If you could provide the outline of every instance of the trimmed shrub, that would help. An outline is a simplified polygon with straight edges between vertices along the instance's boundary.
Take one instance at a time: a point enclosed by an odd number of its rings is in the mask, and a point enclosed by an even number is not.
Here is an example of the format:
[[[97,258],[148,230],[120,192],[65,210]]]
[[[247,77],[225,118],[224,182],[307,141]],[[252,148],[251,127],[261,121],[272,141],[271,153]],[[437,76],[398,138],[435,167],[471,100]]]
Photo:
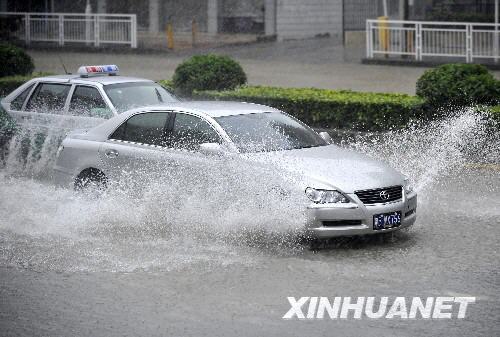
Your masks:
[[[226,56],[208,54],[194,56],[180,64],[176,69],[173,78],[173,85],[176,91],[182,95],[191,95],[194,90],[230,90],[246,83],[247,79],[242,67],[234,60]]]
[[[32,73],[34,69],[34,64],[32,58],[22,49],[11,44],[1,43],[0,46],[0,77],[19,75],[28,75]]]
[[[231,91],[199,91],[193,93],[193,97],[199,99],[244,101],[268,105],[280,109],[315,127],[340,128],[351,128],[361,130],[386,130],[393,127],[397,128],[407,125],[411,120],[424,117],[423,106],[424,100],[418,97],[403,94],[387,93],[367,93],[348,91],[339,91],[311,88],[286,88],[255,86],[247,86]]]
[[[488,72],[487,68],[482,65],[474,64],[447,64],[426,71],[418,80],[416,86],[416,92],[418,96],[425,98],[431,107],[436,108],[446,106],[464,106],[478,104],[492,105],[500,103],[500,82],[495,79],[492,74]]]

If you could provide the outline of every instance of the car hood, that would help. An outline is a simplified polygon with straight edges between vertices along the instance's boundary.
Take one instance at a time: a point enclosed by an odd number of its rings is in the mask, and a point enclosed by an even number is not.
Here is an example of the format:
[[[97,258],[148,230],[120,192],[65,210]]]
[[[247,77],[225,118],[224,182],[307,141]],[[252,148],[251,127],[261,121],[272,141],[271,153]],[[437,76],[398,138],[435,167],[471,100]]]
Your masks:
[[[346,193],[352,193],[357,190],[371,189],[404,184],[404,175],[381,161],[376,160],[360,153],[333,145],[319,147],[273,152],[245,154],[248,159],[282,168],[299,176],[301,187],[312,187],[320,189],[338,189]]]

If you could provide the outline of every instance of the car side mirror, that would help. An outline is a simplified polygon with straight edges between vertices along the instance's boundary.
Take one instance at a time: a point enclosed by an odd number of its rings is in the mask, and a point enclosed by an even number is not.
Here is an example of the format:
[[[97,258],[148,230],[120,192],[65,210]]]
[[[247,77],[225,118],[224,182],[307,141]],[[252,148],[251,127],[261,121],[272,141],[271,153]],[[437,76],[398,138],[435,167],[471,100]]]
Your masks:
[[[203,154],[211,156],[220,156],[225,155],[226,151],[220,144],[216,143],[201,143],[199,147],[199,151]]]
[[[333,140],[331,136],[330,136],[328,132],[321,132],[320,131],[319,136],[329,144],[332,144],[333,142]]]

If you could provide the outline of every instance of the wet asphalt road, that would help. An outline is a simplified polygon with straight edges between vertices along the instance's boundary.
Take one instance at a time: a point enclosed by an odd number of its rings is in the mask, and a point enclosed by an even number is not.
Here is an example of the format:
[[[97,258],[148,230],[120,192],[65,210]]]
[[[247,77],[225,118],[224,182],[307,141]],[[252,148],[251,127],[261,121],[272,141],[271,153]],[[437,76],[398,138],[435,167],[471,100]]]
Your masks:
[[[178,64],[193,54],[213,53],[231,56],[241,64],[247,75],[249,84],[256,85],[291,87],[311,87],[331,89],[348,89],[356,91],[381,92],[394,92],[415,94],[415,84],[417,80],[427,68],[421,67],[370,65],[360,64],[360,60],[366,54],[363,48],[344,47],[336,39],[321,38],[317,39],[279,42],[259,43],[248,45],[167,53],[146,54],[139,50],[137,54],[116,52],[102,53],[30,50],[29,54],[35,59],[36,71],[59,73],[64,71],[59,60],[60,56],[69,72],[76,71],[79,66],[86,64],[118,64],[121,74],[149,78],[156,80],[171,79]],[[491,71],[494,76],[500,80],[500,71]]]
[[[500,336],[500,297],[499,241],[500,235],[500,169],[494,167],[467,169],[443,178],[421,193],[417,223],[411,231],[386,239],[375,238],[333,241],[318,251],[311,251],[302,247],[272,247],[225,243],[220,248],[219,260],[212,263],[187,264],[171,270],[116,272],[101,270],[85,272],[69,272],[62,269],[44,270],[44,265],[39,263],[36,267],[15,262],[0,266],[0,336],[281,336]],[[280,319],[289,308],[286,296],[391,296],[475,296],[478,300],[468,308],[466,319],[436,320],[367,319],[355,320],[287,321]],[[2,232],[0,249],[11,252],[6,235]],[[222,261],[238,254],[239,262],[226,264]],[[31,252],[31,259],[36,260],[37,250]]]
[[[247,75],[249,84],[254,85],[293,87],[312,87],[332,89],[349,89],[357,91],[398,92],[414,94],[416,81],[427,68],[391,66],[365,65],[358,63],[364,51],[346,49],[334,39],[313,39],[309,41],[293,41],[270,43],[262,43],[205,50],[204,49],[187,52],[147,54],[142,53],[136,54],[114,52],[104,53],[30,50],[29,54],[35,59],[36,71],[59,73],[64,71],[60,63],[56,61],[60,56],[69,72],[76,71],[82,64],[118,64],[121,74],[149,78],[156,80],[171,79],[177,66],[184,60],[193,54],[212,53],[228,55],[236,59],[242,66]]]

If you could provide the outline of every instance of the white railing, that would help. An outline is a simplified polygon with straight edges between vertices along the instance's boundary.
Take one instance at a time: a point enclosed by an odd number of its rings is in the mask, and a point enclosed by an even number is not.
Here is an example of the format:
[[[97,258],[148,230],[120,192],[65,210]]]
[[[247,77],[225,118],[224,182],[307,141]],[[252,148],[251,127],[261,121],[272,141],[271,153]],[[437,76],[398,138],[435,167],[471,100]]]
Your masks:
[[[463,57],[468,64],[477,59],[494,59],[496,63],[500,57],[500,25],[491,23],[432,22],[414,21],[386,20],[366,20],[366,38],[367,58],[373,58],[377,55],[401,55],[408,55],[420,61],[425,57]]]
[[[12,34],[17,38],[25,41],[26,45],[32,42],[55,42],[62,46],[67,42],[76,43],[84,43],[88,45],[100,46],[102,44],[120,44],[129,45],[133,48],[137,48],[137,20],[135,14],[88,14],[66,13],[36,13],[14,12],[0,12],[0,20],[4,18],[8,18],[15,21],[15,28]]]

